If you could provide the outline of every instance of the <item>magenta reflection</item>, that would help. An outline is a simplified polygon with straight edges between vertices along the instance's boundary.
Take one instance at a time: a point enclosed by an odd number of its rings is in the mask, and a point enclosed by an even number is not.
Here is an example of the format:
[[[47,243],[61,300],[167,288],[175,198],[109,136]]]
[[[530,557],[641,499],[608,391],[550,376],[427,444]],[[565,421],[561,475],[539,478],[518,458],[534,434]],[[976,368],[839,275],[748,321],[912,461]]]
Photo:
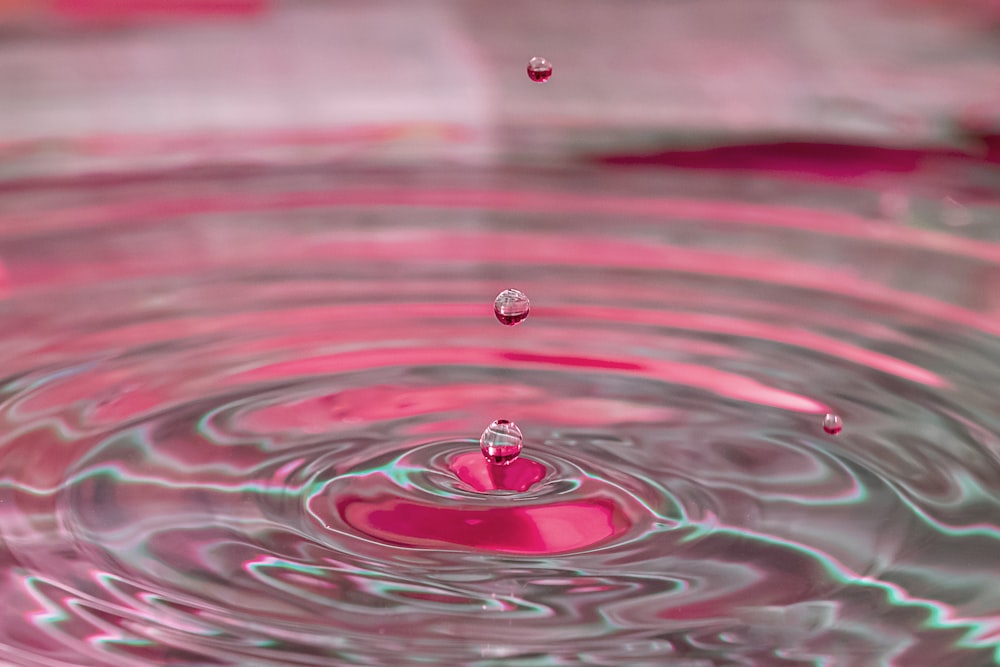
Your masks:
[[[516,554],[546,555],[564,553],[593,547],[610,540],[628,530],[632,524],[610,498],[595,497],[569,502],[504,507],[462,508],[404,500],[390,495],[380,495],[372,498],[344,497],[337,502],[336,510],[344,522],[356,531],[385,543],[411,547],[431,547]]]

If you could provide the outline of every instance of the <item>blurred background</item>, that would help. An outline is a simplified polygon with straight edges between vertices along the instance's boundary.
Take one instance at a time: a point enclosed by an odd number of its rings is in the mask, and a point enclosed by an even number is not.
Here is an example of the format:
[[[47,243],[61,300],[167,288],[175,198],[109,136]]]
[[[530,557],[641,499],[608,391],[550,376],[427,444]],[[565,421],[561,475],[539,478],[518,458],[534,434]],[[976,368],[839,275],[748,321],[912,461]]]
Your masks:
[[[809,137],[809,141],[906,149],[862,167],[868,156],[848,147],[836,155],[816,156],[816,148],[773,148],[770,155],[660,156],[659,166],[751,168],[764,159],[791,173],[819,159],[848,162],[844,176],[919,169],[938,156],[997,161],[1000,106],[1000,4],[994,0],[710,1],[638,0],[626,3],[556,0],[546,2],[428,1],[333,2],[314,0],[0,0],[0,179],[220,162],[441,161],[480,164],[648,156],[660,150],[695,149],[750,135],[771,143]],[[555,75],[545,86],[529,85],[523,66],[533,54],[555,62]]]

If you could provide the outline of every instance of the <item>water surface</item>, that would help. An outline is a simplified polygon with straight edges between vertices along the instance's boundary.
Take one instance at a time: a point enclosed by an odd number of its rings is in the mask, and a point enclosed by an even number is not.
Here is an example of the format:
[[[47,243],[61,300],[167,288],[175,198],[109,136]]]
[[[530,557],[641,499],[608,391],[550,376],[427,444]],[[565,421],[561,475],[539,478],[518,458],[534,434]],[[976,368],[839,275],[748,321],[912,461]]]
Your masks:
[[[701,158],[614,156],[594,161],[602,166],[528,170],[231,168],[8,183],[3,189],[0,431],[0,662],[19,665],[673,665],[986,665],[995,663],[1000,626],[997,552],[1000,540],[1000,337],[996,165],[945,154],[957,183],[973,168],[985,185],[958,201],[936,176],[893,171],[871,154],[867,173],[837,174],[750,160],[744,148]],[[525,433],[522,458],[497,472],[481,460],[478,435],[494,418],[514,419]],[[531,296],[531,318],[506,328],[493,317],[493,297],[513,285]],[[668,172],[658,168],[734,154],[744,162]],[[843,416],[841,435],[824,433],[824,414]]]

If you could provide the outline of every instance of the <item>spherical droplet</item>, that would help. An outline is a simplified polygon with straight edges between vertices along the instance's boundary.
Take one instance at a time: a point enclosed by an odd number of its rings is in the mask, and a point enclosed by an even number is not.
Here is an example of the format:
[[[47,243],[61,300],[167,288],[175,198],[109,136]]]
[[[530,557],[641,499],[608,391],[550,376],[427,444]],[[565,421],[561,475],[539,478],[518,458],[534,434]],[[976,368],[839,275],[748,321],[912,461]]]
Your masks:
[[[496,297],[494,304],[494,312],[496,317],[502,324],[510,326],[516,325],[528,317],[530,306],[529,298],[519,290],[511,288],[503,291]]]
[[[489,463],[500,465],[508,465],[518,457],[521,451],[523,438],[520,430],[517,425],[510,421],[503,419],[492,422],[486,429],[480,439],[481,451]]]
[[[843,424],[841,417],[835,414],[829,413],[824,416],[823,423],[823,428],[826,433],[833,435],[839,434],[842,430]]]
[[[536,56],[531,58],[528,63],[527,72],[530,79],[535,82],[544,83],[551,77],[553,68],[551,63],[545,58]]]

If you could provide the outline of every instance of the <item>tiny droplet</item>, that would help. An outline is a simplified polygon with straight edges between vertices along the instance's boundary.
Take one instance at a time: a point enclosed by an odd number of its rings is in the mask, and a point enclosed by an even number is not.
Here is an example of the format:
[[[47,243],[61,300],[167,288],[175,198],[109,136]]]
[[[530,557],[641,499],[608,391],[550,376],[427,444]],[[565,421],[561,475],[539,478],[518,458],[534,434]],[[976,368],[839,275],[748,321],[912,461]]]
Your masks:
[[[835,414],[829,413],[823,417],[823,428],[826,433],[834,435],[838,434],[842,431],[843,425],[841,417]]]
[[[489,463],[500,465],[508,465],[518,457],[521,451],[523,439],[522,434],[517,425],[510,421],[504,419],[500,419],[491,423],[484,431],[480,439],[481,451]]]
[[[543,57],[535,56],[530,59],[527,66],[527,72],[530,79],[535,82],[544,83],[551,77],[553,68],[551,63]]]
[[[498,321],[505,325],[512,326],[518,324],[528,317],[530,306],[529,298],[519,290],[511,288],[503,291],[496,297],[494,304],[494,313]]]

